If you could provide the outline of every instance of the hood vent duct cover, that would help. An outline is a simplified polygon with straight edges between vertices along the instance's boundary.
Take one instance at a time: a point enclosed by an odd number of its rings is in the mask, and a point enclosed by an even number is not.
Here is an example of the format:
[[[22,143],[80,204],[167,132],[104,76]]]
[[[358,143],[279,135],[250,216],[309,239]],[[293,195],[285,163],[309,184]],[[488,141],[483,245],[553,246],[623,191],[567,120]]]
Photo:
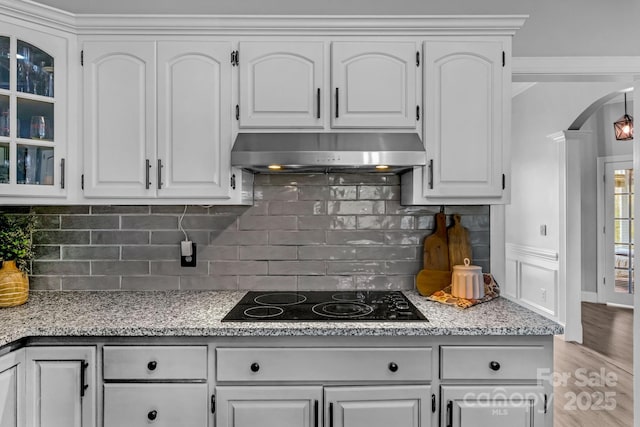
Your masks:
[[[389,172],[398,173],[416,166],[426,165],[426,153],[422,142],[416,133],[240,133],[237,137],[231,153],[231,162],[233,166],[256,172],[279,172],[268,168],[273,165],[282,166],[280,172],[295,172],[299,173],[318,172]],[[387,166],[382,170],[379,166]]]

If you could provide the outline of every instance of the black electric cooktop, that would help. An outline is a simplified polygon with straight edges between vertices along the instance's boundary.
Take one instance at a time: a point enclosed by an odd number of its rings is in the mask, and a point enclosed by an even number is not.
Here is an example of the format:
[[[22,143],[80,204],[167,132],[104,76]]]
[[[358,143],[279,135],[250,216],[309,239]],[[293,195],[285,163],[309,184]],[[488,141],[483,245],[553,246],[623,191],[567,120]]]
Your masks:
[[[428,321],[400,291],[304,291],[290,292],[286,291],[272,292],[266,291],[262,292],[250,291],[242,298],[221,321],[279,322],[284,321]]]

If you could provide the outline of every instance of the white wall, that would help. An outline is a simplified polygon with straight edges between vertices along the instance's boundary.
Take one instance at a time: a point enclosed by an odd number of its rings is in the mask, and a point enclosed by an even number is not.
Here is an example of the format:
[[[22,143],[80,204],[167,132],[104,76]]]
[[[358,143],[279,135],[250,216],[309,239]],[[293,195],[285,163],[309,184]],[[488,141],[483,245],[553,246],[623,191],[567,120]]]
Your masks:
[[[506,291],[513,298],[550,317],[560,320],[562,302],[558,296],[563,283],[558,283],[559,265],[556,257],[560,250],[559,222],[560,218],[559,156],[558,145],[547,136],[567,129],[576,118],[597,99],[622,88],[620,83],[586,83],[549,82],[539,83],[512,99],[512,177],[511,204],[505,207],[505,216],[507,259],[507,277],[505,281],[511,288]],[[583,246],[590,246],[586,252],[590,259],[584,264],[583,279],[595,290],[596,271],[595,252],[596,196],[596,159],[599,149],[595,143],[582,151],[581,164],[594,167],[584,167],[581,182],[590,192],[582,197],[583,209],[588,211],[585,227],[588,231]],[[546,225],[547,236],[540,234],[540,225]],[[533,270],[537,275],[530,275]]]
[[[40,0],[40,2],[78,13],[154,13],[235,14],[354,14],[362,15],[381,14],[523,14],[531,15],[523,29],[519,31],[514,39],[513,48],[514,56],[640,56],[640,27],[635,21],[640,15],[640,2],[636,0],[618,0],[614,1],[592,0],[535,1],[531,0],[428,0],[215,0],[111,0],[107,1],[67,0]]]

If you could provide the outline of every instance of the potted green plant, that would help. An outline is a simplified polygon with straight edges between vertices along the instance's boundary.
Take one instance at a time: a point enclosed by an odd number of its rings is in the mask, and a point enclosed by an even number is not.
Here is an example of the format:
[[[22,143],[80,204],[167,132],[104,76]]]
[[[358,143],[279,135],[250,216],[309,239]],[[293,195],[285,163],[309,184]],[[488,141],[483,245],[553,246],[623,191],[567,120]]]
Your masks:
[[[28,298],[29,284],[27,275],[30,271],[31,261],[35,255],[33,246],[32,235],[37,223],[37,218],[34,214],[22,215],[16,215],[2,214],[0,218],[0,260],[2,260],[2,268],[0,268],[0,307],[10,307],[25,303]]]

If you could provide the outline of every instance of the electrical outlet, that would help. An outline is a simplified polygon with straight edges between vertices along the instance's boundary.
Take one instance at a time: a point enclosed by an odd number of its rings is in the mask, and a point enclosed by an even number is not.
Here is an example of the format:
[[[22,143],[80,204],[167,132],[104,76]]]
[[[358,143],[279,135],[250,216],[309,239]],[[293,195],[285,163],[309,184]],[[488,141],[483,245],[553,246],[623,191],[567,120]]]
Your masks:
[[[544,302],[548,301],[547,300],[547,294],[546,289],[542,288],[540,288],[541,294],[541,300]]]
[[[182,241],[181,244],[181,255],[180,259],[181,263],[181,267],[196,267],[196,244],[192,242],[188,241]]]

